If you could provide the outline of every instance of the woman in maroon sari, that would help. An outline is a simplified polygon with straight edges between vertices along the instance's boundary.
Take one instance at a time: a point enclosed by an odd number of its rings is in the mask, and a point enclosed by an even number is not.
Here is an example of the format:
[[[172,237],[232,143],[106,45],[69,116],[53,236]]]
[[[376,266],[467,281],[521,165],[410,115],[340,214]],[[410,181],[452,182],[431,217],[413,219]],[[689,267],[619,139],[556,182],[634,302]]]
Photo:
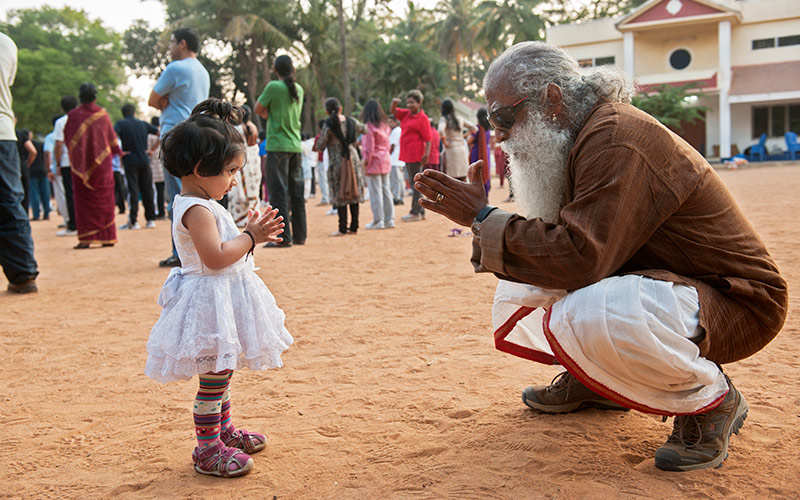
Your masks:
[[[105,110],[95,103],[97,92],[95,85],[91,83],[83,83],[78,91],[81,105],[68,113],[68,118],[64,133],[71,164],[75,212],[79,242],[75,249],[88,248],[91,243],[98,243],[104,246],[113,246],[117,241],[116,235],[114,181],[111,160],[113,154],[122,155],[109,117]]]

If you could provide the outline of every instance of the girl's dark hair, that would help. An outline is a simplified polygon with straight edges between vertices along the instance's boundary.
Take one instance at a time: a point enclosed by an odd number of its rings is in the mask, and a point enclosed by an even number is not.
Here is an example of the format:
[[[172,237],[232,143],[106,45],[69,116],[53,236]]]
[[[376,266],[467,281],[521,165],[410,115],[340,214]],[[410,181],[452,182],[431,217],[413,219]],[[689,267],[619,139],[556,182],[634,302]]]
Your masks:
[[[453,102],[449,99],[445,99],[441,105],[441,112],[443,117],[445,118],[446,128],[452,130],[460,130],[461,128],[457,119],[455,115],[455,111]]]
[[[379,102],[375,99],[369,99],[362,110],[361,119],[364,123],[370,123],[374,125],[380,125],[387,122],[387,118]]]
[[[212,98],[199,103],[192,111],[190,117],[166,133],[162,139],[160,156],[167,171],[177,177],[183,177],[193,173],[196,165],[198,176],[209,177],[219,175],[227,164],[237,155],[245,155],[246,147],[243,135],[234,127],[240,123],[244,114],[240,107],[219,99]]]
[[[477,120],[479,125],[485,130],[490,130],[491,127],[488,121],[488,112],[486,108],[480,108],[477,113]]]
[[[339,101],[336,97],[331,97],[325,101],[325,109],[329,116],[325,121],[331,131],[341,144],[342,149],[341,155],[345,158],[350,158],[350,152],[349,144],[355,142],[355,128],[354,123],[351,130],[351,120],[346,119],[347,133],[347,138],[343,132],[338,113],[341,106]]]
[[[291,59],[287,54],[276,57],[274,65],[277,73],[287,86],[290,96],[293,101],[298,101],[299,97],[295,83],[293,74],[294,70],[293,64]]]

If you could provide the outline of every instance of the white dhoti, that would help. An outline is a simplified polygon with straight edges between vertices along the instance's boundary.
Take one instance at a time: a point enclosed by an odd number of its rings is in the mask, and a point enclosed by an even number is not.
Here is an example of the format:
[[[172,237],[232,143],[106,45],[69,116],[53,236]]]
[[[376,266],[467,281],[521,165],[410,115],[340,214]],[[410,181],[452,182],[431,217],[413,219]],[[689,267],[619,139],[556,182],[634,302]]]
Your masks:
[[[698,295],[694,287],[633,275],[608,278],[569,293],[501,280],[497,287],[493,309],[493,329],[497,349],[534,361],[563,365],[582,383],[595,392],[630,408],[652,414],[667,415],[700,413],[717,405],[727,393],[728,387],[723,374],[716,364],[700,356],[699,349],[692,339],[700,335]]]
[[[65,192],[61,175],[57,174],[52,182],[54,196],[56,201],[56,208],[58,212],[62,217],[65,225],[69,222],[69,215]],[[49,200],[47,200],[48,204]]]

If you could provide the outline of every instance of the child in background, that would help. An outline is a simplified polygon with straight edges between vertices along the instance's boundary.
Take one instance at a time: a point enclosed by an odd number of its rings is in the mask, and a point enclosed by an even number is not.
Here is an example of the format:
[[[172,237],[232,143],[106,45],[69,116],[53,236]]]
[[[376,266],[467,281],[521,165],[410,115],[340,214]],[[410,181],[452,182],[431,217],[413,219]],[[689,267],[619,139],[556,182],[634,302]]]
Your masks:
[[[240,232],[229,213],[217,202],[236,185],[236,173],[244,167],[246,147],[243,136],[233,125],[242,119],[241,109],[223,101],[211,98],[197,105],[189,118],[166,134],[162,143],[162,157],[166,171],[182,179],[182,191],[174,200],[173,235],[182,266],[171,270],[157,302],[164,308],[151,332],[147,347],[148,357],[144,373],[160,383],[199,375],[199,388],[194,404],[194,419],[198,445],[193,454],[194,469],[199,473],[225,477],[242,476],[252,468],[253,462],[249,455],[265,448],[266,435],[234,428],[231,419],[230,384],[233,371],[245,367],[258,370],[282,366],[280,355],[294,341],[284,326],[285,316],[267,288],[255,273],[251,255],[256,244],[271,241],[279,242],[284,223],[269,206],[261,216],[256,210],[249,214],[244,231]]]

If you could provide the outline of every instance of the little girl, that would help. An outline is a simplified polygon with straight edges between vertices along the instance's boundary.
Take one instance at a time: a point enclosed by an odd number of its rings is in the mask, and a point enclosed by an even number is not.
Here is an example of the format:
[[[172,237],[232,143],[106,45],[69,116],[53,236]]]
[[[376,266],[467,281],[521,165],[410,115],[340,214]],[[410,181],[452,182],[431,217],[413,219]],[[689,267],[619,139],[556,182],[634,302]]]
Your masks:
[[[242,117],[241,108],[216,99],[209,99],[197,105],[189,118],[164,135],[161,153],[165,169],[182,180],[182,191],[174,200],[172,234],[183,267],[173,269],[163,286],[158,302],[164,309],[151,332],[147,347],[146,375],[161,382],[199,376],[199,388],[194,404],[194,419],[198,445],[193,454],[194,469],[199,473],[225,477],[240,476],[250,471],[254,463],[249,455],[265,448],[266,436],[236,428],[232,425],[229,387],[233,371],[240,368],[265,369],[282,366],[280,355],[294,341],[284,326],[285,316],[266,287],[254,272],[252,253],[257,243],[278,242],[284,225],[276,210],[266,207],[266,213],[250,212],[244,229],[241,233],[229,213],[217,202],[236,185],[236,174],[244,167],[246,148],[243,136],[234,126]]]

